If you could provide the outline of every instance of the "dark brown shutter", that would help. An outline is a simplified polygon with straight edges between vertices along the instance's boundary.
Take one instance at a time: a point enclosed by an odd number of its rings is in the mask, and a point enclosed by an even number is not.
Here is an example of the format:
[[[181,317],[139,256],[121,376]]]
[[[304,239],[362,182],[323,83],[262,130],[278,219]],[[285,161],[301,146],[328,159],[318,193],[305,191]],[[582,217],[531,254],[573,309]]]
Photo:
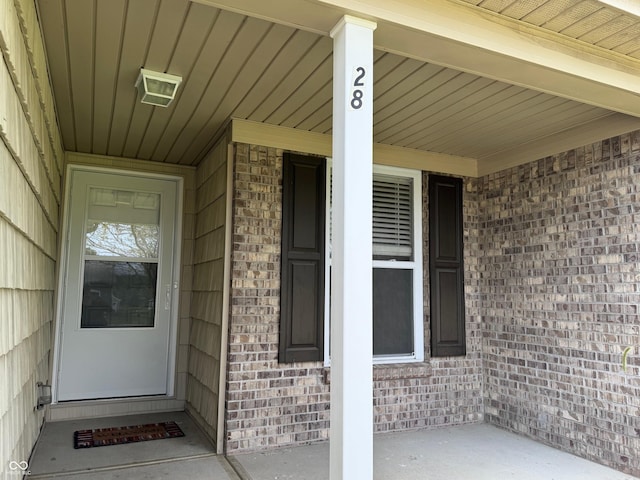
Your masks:
[[[281,310],[279,356],[279,362],[284,363],[323,360],[324,306],[325,214],[325,159],[285,153],[283,161],[282,242],[281,283]]]
[[[431,337],[432,357],[466,355],[464,300],[463,232],[462,209],[462,182],[459,178],[431,175],[429,179],[429,230],[431,313]]]

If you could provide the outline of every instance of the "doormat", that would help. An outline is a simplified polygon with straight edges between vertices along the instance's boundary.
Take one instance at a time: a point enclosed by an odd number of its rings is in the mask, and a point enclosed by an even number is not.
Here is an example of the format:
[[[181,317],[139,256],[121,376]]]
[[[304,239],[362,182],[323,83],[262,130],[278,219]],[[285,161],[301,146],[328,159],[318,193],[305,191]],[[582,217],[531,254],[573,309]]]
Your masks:
[[[168,422],[140,425],[120,427],[102,428],[87,430],[74,431],[74,449],[114,445],[169,438],[181,437],[185,436],[180,427],[173,421]]]

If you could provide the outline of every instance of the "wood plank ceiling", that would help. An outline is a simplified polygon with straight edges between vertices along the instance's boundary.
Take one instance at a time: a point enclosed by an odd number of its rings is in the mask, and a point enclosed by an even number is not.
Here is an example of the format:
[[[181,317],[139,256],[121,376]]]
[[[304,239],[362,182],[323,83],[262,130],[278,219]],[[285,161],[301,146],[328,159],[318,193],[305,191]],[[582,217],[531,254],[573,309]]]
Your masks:
[[[593,0],[461,0],[467,3],[475,5],[483,9],[578,40],[615,52],[635,58],[640,60],[640,21],[637,17],[609,7],[601,2]]]
[[[233,117],[322,133],[331,133],[332,87],[332,40],[327,37],[185,0],[37,0],[62,135],[66,150],[190,165],[196,165],[225,130],[228,120]],[[610,111],[470,74],[376,50],[374,58],[374,141],[404,147],[481,159],[611,115]],[[638,23],[605,9],[594,10],[596,1],[551,0],[547,1],[466,0],[483,8],[639,58]],[[141,67],[184,77],[175,102],[167,109],[140,104],[134,85]]]

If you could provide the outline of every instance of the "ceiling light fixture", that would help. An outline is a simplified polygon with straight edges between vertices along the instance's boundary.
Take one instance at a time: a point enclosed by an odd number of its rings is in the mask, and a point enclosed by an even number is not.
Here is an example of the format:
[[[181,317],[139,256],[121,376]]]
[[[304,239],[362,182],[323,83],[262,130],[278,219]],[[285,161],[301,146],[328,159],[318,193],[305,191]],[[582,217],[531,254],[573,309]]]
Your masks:
[[[178,87],[182,81],[182,77],[169,74],[156,72],[142,68],[135,85],[139,92],[140,101],[150,105],[166,107],[172,102],[175,97]]]

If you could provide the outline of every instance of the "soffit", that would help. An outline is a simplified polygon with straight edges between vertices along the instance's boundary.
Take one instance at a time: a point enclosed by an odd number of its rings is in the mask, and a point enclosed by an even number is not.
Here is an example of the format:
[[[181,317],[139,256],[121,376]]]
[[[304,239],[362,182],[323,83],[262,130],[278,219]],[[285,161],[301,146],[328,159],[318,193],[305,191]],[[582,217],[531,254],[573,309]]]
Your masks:
[[[224,133],[231,117],[324,134],[331,134],[332,88],[332,40],[322,33],[184,0],[89,1],[83,0],[37,0],[60,127],[66,150],[190,165],[196,165]],[[623,116],[608,109],[428,61],[378,49],[374,53],[374,139],[377,143],[485,160],[498,158],[505,151],[511,155],[524,145],[530,153],[532,144],[565,131],[578,131]],[[140,104],[133,85],[142,67],[184,77],[175,102],[167,109]]]
[[[466,3],[474,5],[482,9],[577,40],[614,52],[640,59],[640,18],[623,10],[615,8],[608,3],[596,0],[460,0]]]

